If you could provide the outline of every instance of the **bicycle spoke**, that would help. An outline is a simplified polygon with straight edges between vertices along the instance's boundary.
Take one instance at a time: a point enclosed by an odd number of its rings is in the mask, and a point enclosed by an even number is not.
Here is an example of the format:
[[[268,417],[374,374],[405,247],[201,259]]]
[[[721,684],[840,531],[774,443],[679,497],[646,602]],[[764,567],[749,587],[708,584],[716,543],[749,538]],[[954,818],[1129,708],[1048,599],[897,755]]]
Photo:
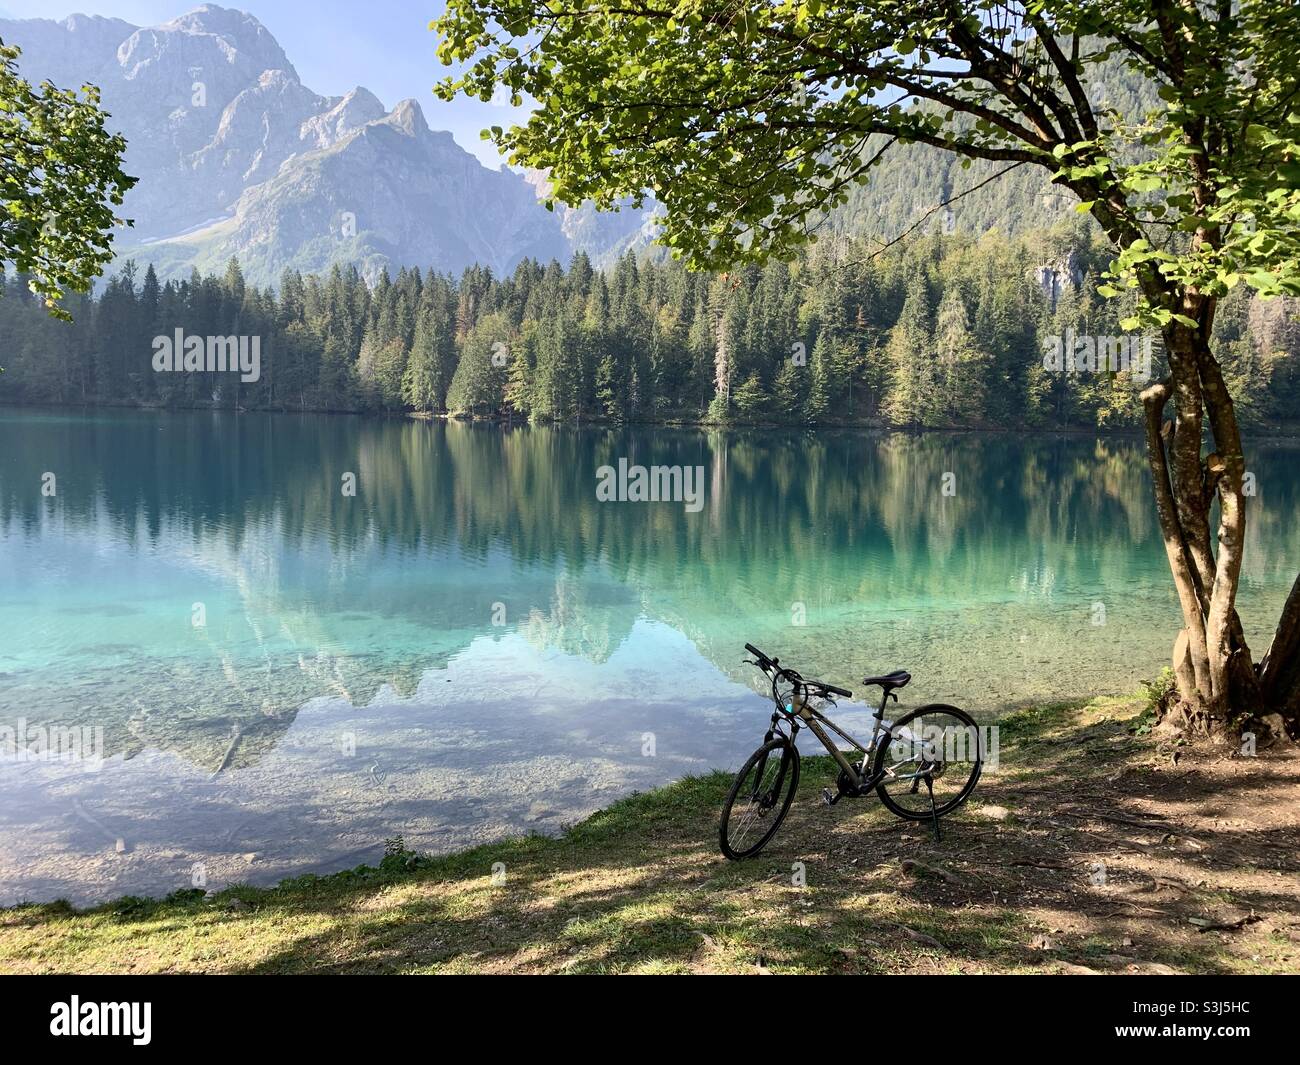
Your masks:
[[[745,813],[742,817],[733,836],[734,842],[738,849],[743,849],[743,845],[747,839],[751,828],[758,822],[760,810],[759,805],[751,802]]]
[[[723,828],[724,849],[743,855],[757,850],[780,822],[788,806],[796,781],[791,754],[777,748],[760,751],[747,764],[734,786],[733,797],[724,813]]]

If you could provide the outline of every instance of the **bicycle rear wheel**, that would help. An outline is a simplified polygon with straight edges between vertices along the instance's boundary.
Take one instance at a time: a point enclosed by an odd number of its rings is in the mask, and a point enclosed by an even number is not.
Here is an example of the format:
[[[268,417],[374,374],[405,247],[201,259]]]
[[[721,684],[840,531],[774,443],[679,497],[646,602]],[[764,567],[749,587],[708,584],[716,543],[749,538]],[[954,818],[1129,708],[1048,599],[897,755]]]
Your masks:
[[[928,820],[933,815],[944,816],[965,801],[975,786],[982,771],[983,757],[978,726],[968,713],[958,708],[941,704],[929,704],[908,713],[892,725],[890,742],[880,745],[873,770],[880,778],[876,790],[883,804],[899,817],[916,820]],[[934,791],[932,811],[930,788]]]
[[[786,816],[798,786],[800,757],[794,745],[784,737],[775,737],[753,753],[738,773],[725,801],[720,820],[720,841],[722,853],[729,859],[740,860],[757,854],[773,836]]]

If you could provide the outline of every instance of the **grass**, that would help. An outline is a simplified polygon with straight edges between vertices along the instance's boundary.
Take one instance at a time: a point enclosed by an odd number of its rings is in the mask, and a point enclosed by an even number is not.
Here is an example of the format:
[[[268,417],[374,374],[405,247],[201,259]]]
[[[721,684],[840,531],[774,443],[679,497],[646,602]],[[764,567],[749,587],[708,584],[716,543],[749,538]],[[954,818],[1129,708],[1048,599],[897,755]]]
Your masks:
[[[1215,840],[1190,807],[1199,801],[1182,785],[1162,807],[1155,784],[1186,785],[1185,773],[1170,778],[1152,741],[1136,734],[1144,703],[1137,698],[1021,710],[1001,721],[1000,768],[986,775],[970,804],[946,821],[943,842],[935,844],[926,826],[897,821],[873,797],[824,808],[814,798],[836,775],[829,758],[805,758],[800,791],[787,822],[762,856],[744,863],[729,863],[718,854],[715,819],[730,779],[718,772],[626,798],[554,838],[525,837],[444,856],[415,855],[393,840],[381,866],[287,880],[272,888],[235,886],[213,895],[188,890],[158,901],[129,897],[81,912],[61,902],[0,910],[0,972],[322,972],[825,973],[1138,971],[1297,972],[1296,889],[1276,882],[1296,853]],[[1230,931],[1201,934],[1188,915],[1232,913],[1245,906],[1266,916]],[[1134,826],[1096,819],[1122,810],[1134,815]],[[1294,758],[1275,771],[1294,785]],[[1109,871],[1106,884],[1094,883],[1098,863]],[[1194,831],[1200,851],[1181,846]]]

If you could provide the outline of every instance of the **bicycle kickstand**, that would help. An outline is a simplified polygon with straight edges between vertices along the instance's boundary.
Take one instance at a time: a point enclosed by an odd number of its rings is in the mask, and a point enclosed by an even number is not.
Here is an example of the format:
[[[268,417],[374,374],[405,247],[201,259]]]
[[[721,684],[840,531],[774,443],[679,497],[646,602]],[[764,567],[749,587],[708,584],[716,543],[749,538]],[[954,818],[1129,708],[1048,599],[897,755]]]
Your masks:
[[[932,814],[932,824],[936,843],[941,842],[941,834],[938,817],[933,794],[932,779],[927,775],[925,780],[929,796]]]

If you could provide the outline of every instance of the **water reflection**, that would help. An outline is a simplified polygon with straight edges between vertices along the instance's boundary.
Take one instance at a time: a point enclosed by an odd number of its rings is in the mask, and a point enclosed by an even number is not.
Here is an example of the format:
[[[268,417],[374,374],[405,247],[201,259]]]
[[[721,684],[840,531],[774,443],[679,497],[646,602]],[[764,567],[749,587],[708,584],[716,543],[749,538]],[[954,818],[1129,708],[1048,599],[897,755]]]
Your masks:
[[[864,672],[907,665],[915,701],[950,700],[987,714],[1020,701],[1128,690],[1165,660],[1176,618],[1137,443],[1121,438],[761,433],[526,429],[317,416],[4,414],[0,419],[0,722],[103,727],[105,766],[98,774],[61,764],[0,762],[0,899],[174,890],[198,862],[212,881],[273,878],[292,870],[338,866],[400,831],[413,845],[450,846],[579,816],[621,793],[744,756],[762,727],[761,702],[749,691],[738,651],[747,639],[851,688]],[[1249,637],[1261,646],[1300,559],[1295,446],[1261,446],[1250,462],[1262,491],[1253,509],[1242,598]],[[705,467],[706,506],[597,502],[594,471],[619,461]],[[41,495],[43,473],[56,473],[57,495]],[[344,474],[355,474],[357,495],[343,493]]]

